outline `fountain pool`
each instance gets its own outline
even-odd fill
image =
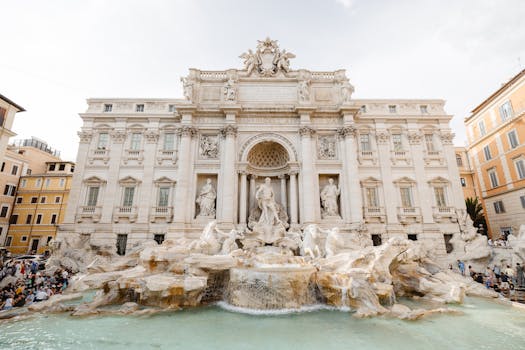
[[[468,298],[464,304],[453,307],[462,311],[463,315],[437,315],[417,321],[405,321],[383,318],[357,319],[352,317],[350,313],[331,310],[321,310],[283,315],[253,315],[233,312],[214,306],[176,312],[148,317],[123,316],[76,318],[65,315],[40,315],[33,318],[16,322],[6,321],[0,324],[0,348],[5,349],[229,349],[302,349],[426,349],[523,349],[525,341],[525,311],[475,298]]]

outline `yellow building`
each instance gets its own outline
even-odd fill
[[[14,208],[11,216],[9,229],[5,245],[13,254],[30,253],[43,253],[48,250],[48,242],[55,237],[58,224],[62,222],[71,186],[71,181],[74,170],[74,162],[55,161],[46,163],[47,169],[44,174],[34,174],[22,176],[19,182]]]
[[[475,185],[474,175],[474,171],[470,165],[470,162],[468,157],[466,147],[455,147],[456,161],[460,175],[460,182],[462,187],[464,199],[470,198],[474,198],[478,197]]]
[[[525,69],[500,88],[473,110],[471,115],[465,121],[469,145],[467,150],[475,175],[476,186],[484,207],[490,236],[495,239],[504,237],[510,233],[517,233],[521,224],[525,224]]]

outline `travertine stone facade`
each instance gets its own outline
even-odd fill
[[[278,48],[276,41],[260,41],[256,51],[243,54],[245,68],[220,71],[190,70],[189,75],[182,79],[185,99],[88,99],[88,111],[80,115],[84,122],[81,132],[77,165],[62,233],[77,232],[91,234],[92,239],[117,245],[122,249],[140,239],[160,239],[199,233],[208,220],[216,219],[221,228],[248,227],[260,213],[256,191],[266,178],[270,179],[280,215],[284,215],[288,230],[301,230],[306,224],[315,223],[325,227],[337,226],[350,235],[359,232],[376,243],[393,235],[405,235],[434,242],[438,250],[444,252],[444,235],[459,232],[458,217],[462,217],[464,205],[449,122],[452,116],[445,114],[443,100],[402,100],[352,99],[353,88],[343,70],[320,72],[291,69],[289,61],[294,55]],[[206,183],[216,190],[215,217],[202,217],[196,202]],[[328,201],[322,204],[321,191],[329,184],[336,185],[328,192]]]

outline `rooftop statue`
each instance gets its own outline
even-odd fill
[[[255,53],[250,49],[238,57],[244,59],[244,65],[248,76],[252,74],[254,71],[265,77],[273,76],[279,72],[288,73],[290,69],[290,64],[289,59],[297,57],[292,53],[288,52],[284,49],[280,50],[276,40],[272,40],[267,37],[264,41],[259,41]]]

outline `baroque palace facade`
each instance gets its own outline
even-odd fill
[[[259,42],[257,49],[243,54],[244,70],[206,71],[191,69],[188,76],[182,79],[185,99],[89,99],[87,112],[81,114],[83,123],[75,172],[64,224],[60,225],[60,235],[75,232],[89,235],[92,243],[116,245],[121,254],[135,242],[146,239],[164,240],[185,235],[196,237],[210,220],[217,220],[219,228],[252,228],[261,214],[259,188],[270,186],[278,206],[273,209],[288,232],[298,232],[308,224],[314,223],[326,228],[337,226],[348,237],[357,234],[371,244],[379,244],[389,237],[399,235],[432,243],[438,252],[445,254],[445,241],[459,231],[465,208],[449,123],[451,116],[445,113],[443,100],[404,100],[352,99],[353,88],[343,70],[320,72],[290,68],[290,60],[294,55],[279,48],[276,41],[268,39]]]

